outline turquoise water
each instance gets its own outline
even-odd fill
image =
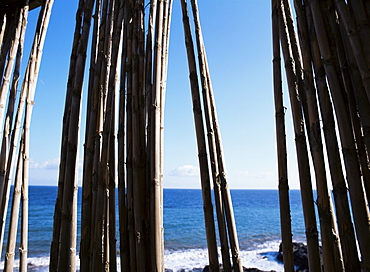
[[[280,226],[278,196],[277,190],[232,190],[231,193],[233,202],[235,218],[243,263],[247,267],[256,267],[267,270],[283,271],[282,265],[276,262],[275,259],[280,241]],[[196,189],[164,189],[165,267],[176,271],[183,267],[186,271],[192,271],[193,268],[200,268],[207,264],[207,255],[201,190]],[[29,190],[29,261],[32,265],[31,271],[47,271],[48,260],[52,233],[54,206],[57,191],[57,187],[39,186],[31,186]],[[298,190],[291,190],[290,195],[292,218],[293,240],[305,242],[304,231],[304,226],[300,201],[300,194]]]

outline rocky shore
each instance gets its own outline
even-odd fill
[[[308,272],[308,270],[307,246],[306,245],[302,243],[298,243],[294,242],[293,245],[293,251],[294,263],[296,270],[294,271],[299,272]],[[265,271],[266,270],[261,270],[257,268],[247,268],[243,267],[243,272],[276,272],[275,270]],[[275,260],[282,263],[283,261],[282,244],[280,244],[278,254]],[[209,266],[207,266],[203,268],[194,268],[193,267],[192,272],[209,272]],[[186,270],[182,269],[178,271],[174,271],[170,269],[165,269],[165,272],[186,272]],[[220,272],[224,272],[221,264],[220,268]]]

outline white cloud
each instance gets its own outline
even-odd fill
[[[40,163],[38,162],[33,161],[35,160],[30,159],[29,165],[30,169],[38,169],[53,170],[57,170],[59,167],[59,158],[54,158]]]
[[[197,166],[189,165],[183,165],[169,172],[169,175],[172,176],[189,177],[194,177],[199,176],[199,169]]]

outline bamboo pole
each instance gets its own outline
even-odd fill
[[[292,50],[295,61],[296,69],[298,76],[298,91],[307,103],[301,103],[304,109],[307,126],[306,126],[315,173],[317,193],[317,204],[320,222],[320,232],[321,236],[323,257],[325,270],[330,271],[343,271],[344,268],[338,243],[338,239],[334,222],[334,217],[327,185],[326,171],[319,119],[319,117],[311,67],[311,62],[309,45],[302,37],[299,44],[303,55],[303,61],[302,65],[298,47],[298,42],[295,33],[290,5],[288,1],[284,1],[285,14],[286,14],[291,41],[293,46]],[[295,1],[298,23],[298,28],[301,38],[306,31],[305,20],[305,16],[301,13],[302,9],[302,4]]]
[[[104,242],[102,240],[107,236],[103,234],[103,223],[106,206],[104,185],[102,181],[102,171],[100,163],[101,157],[101,140],[104,97],[104,77],[106,72],[106,68],[103,63],[104,61],[105,44],[106,26],[107,8],[108,4],[107,1],[97,1],[95,9],[94,32],[94,36],[93,45],[95,49],[92,53],[94,56],[94,61],[93,70],[90,75],[91,101],[90,129],[92,134],[91,139],[91,145],[93,152],[90,157],[91,169],[92,202],[91,213],[91,219],[92,225],[90,231],[90,236],[85,238],[90,240],[90,244],[89,261],[90,271],[94,269],[103,269],[104,262],[103,255],[104,250],[103,247]]]
[[[41,60],[42,51],[52,7],[53,1],[45,2],[45,5],[42,7],[41,14],[43,14],[39,27],[39,35],[38,46],[34,48],[36,58],[33,69],[35,73],[30,73],[30,82],[26,102],[26,108],[23,128],[24,134],[24,146],[22,154],[22,211],[21,234],[20,257],[20,271],[27,271],[28,242],[28,191],[29,169],[29,160],[30,138],[30,127],[35,95],[38,72]]]
[[[24,39],[25,32],[24,31],[24,25],[27,21],[28,13],[28,6],[27,4],[14,15],[17,17],[17,22],[9,51],[5,69],[4,74],[1,74],[2,77],[0,91],[0,124],[3,124],[4,111],[6,107],[6,100],[11,80],[11,76],[17,53],[20,41]],[[6,184],[3,179],[3,174],[4,176],[6,171],[5,169],[7,162],[7,155],[6,149],[2,149],[0,156],[1,169],[0,182],[0,201],[1,203],[6,196],[7,191]],[[0,134],[3,134],[3,139],[5,129],[3,129]]]
[[[193,105],[193,109],[198,149],[198,154],[201,176],[202,193],[204,206],[204,214],[208,247],[208,254],[210,271],[219,271],[218,259],[213,212],[213,207],[210,194],[210,179],[209,174],[204,131],[200,97],[198,81],[197,77],[195,57],[193,43],[191,35],[187,4],[186,0],[182,0],[181,3],[182,7],[184,31],[185,35],[185,44],[187,49],[190,80]]]
[[[29,127],[31,119],[34,96],[35,92],[38,73],[42,55],[42,51],[44,43],[52,6],[54,1],[46,1],[41,9],[38,21],[33,45],[31,50],[31,54],[29,59],[25,81],[23,92],[27,97],[26,104],[26,110],[24,120],[24,147],[22,155],[22,171],[23,175],[22,180],[22,191],[27,193],[23,195],[23,208],[22,225],[21,260],[24,272],[24,261],[26,264],[27,256],[27,240],[28,208],[28,200],[27,190],[24,186],[28,187],[28,161],[29,139]],[[18,114],[16,124],[20,122],[19,116]],[[11,169],[7,169],[8,174]],[[14,145],[14,137],[12,141]],[[11,160],[9,160],[10,164],[11,166]],[[9,265],[7,269],[10,269]],[[20,103],[21,106],[22,101]],[[6,204],[5,209],[6,211]]]
[[[320,262],[317,227],[314,208],[313,204],[314,204],[312,192],[312,188],[308,157],[305,132],[303,127],[304,123],[300,105],[296,79],[296,74],[294,60],[292,54],[288,31],[283,7],[281,2],[280,19],[280,30],[281,44],[284,57],[287,80],[289,92],[290,102],[292,109],[293,123],[296,142],[296,149],[298,166],[303,210],[306,230],[307,245],[309,254],[308,259],[309,267],[310,271],[321,271]]]
[[[210,79],[210,74],[207,61],[205,65],[208,84],[210,86],[209,91],[211,111],[213,121],[213,125],[215,133],[215,137],[216,147],[217,154],[220,174],[221,184],[221,191],[225,208],[226,214],[225,212],[227,222],[231,249],[233,262],[235,270],[243,271],[242,264],[239,255],[239,247],[237,235],[235,219],[233,209],[229,187],[227,180],[226,173],[221,136],[219,128],[216,114],[216,110],[212,87]]]
[[[91,15],[94,3],[94,0],[90,0],[85,3],[85,1],[80,1],[76,15],[76,24],[71,56],[69,77],[67,87],[66,101],[64,113],[63,124],[61,150],[61,154],[58,183],[58,193],[55,206],[53,232],[53,238],[51,246],[50,261],[50,271],[57,271],[59,262],[60,233],[61,211],[64,197],[65,175],[65,171],[67,155],[67,139],[69,127],[70,109],[73,93],[72,88],[82,88],[82,83],[79,77],[83,77],[85,60],[84,56],[84,52],[86,52],[87,42],[87,38],[89,34]]]
[[[100,13],[101,1],[95,1],[95,8],[94,21],[92,35],[92,45],[90,57],[90,65],[86,115],[86,128],[84,148],[84,155],[82,183],[82,196],[81,219],[81,230],[80,253],[80,267],[81,271],[90,271],[91,257],[90,251],[91,251],[92,222],[93,214],[93,173],[94,151],[94,142],[96,130],[97,106],[97,101],[98,101],[96,92],[97,86],[95,83],[95,70],[97,69],[98,41],[98,27],[100,23]]]
[[[143,3],[141,0],[134,4],[133,12],[132,53],[132,79],[132,131],[132,172],[133,196],[135,239],[136,247],[137,271],[147,271],[150,266],[150,253],[149,238],[148,234],[149,230],[146,225],[149,221],[146,203],[149,201],[148,196],[148,185],[146,181],[147,168],[146,161],[146,149],[144,105],[144,80],[143,76],[144,68],[144,33],[143,26],[144,22],[143,17],[144,8]]]
[[[4,184],[4,189],[9,189],[10,185],[9,178],[9,170],[13,168],[12,162],[15,155],[16,149],[16,145],[18,140],[20,129],[21,124],[21,120],[23,116],[24,108],[24,104],[28,88],[28,81],[23,81],[22,88],[20,96],[16,115],[15,119],[13,132],[11,137],[9,150],[9,154],[7,162],[6,171],[2,177]],[[1,203],[1,207],[0,211],[1,215],[0,219],[1,219],[0,223],[1,237],[0,249],[2,249],[2,243],[4,235],[5,222],[5,218],[7,209],[7,196],[5,193],[5,197]],[[28,78],[29,74],[30,67],[28,64],[25,77]]]
[[[206,59],[203,40],[201,33],[197,3],[191,1],[196,32],[196,39],[198,51],[198,60],[200,68],[200,72],[202,87],[203,102],[204,108],[208,140],[208,147],[210,155],[210,162],[213,181],[213,187],[215,199],[216,212],[221,246],[222,262],[224,271],[231,271],[232,268],[230,258],[230,251],[227,232],[227,228],[225,220],[225,208],[222,201],[221,182],[219,168],[219,164],[217,158],[217,151],[215,139],[215,133],[213,126],[213,122],[211,114],[210,95],[210,85],[209,87],[206,66]],[[234,267],[238,269],[240,267]]]
[[[204,89],[205,102],[204,102],[207,121],[211,138],[208,142],[214,145],[213,147],[209,148],[211,153],[214,153],[214,163],[216,163],[218,167],[217,177],[219,184],[220,191],[222,200],[223,200],[222,207],[224,214],[219,221],[221,223],[219,229],[224,228],[223,223],[224,219],[223,216],[225,216],[229,233],[231,252],[232,252],[233,266],[234,271],[241,271],[243,270],[239,254],[239,248],[233,211],[232,209],[231,198],[227,183],[224,159],[222,150],[221,137],[218,124],[212,87],[206,56],[203,40],[201,33],[198,9],[196,1],[192,1],[193,10],[197,36],[197,42],[199,54],[200,55],[199,60]],[[228,250],[224,254],[224,266],[230,267]],[[219,236],[226,238],[226,232]],[[229,260],[225,262],[226,258]]]
[[[345,28],[351,45],[353,50],[354,56],[356,60],[362,79],[364,88],[365,88],[369,100],[370,102],[370,73],[369,69],[370,65],[370,56],[364,53],[370,53],[368,48],[370,44],[367,43],[367,41],[362,41],[366,43],[364,44],[361,43],[361,39],[359,33],[356,28],[354,20],[350,14],[348,7],[345,1],[341,0],[334,0],[335,7],[339,15],[340,20],[343,24]]]
[[[354,93],[354,86],[360,92],[363,87],[361,77],[360,77],[358,82],[351,80],[351,76],[348,70],[348,58],[346,55],[345,42],[348,50],[352,49],[349,45],[348,37],[345,33],[344,26],[339,26],[336,12],[335,14],[334,6],[328,9],[328,16],[335,41],[342,79],[345,91],[346,91],[345,98],[348,103],[348,106],[352,123],[358,157],[361,169],[362,179],[364,184],[365,190],[370,187],[370,174],[368,164],[368,156],[367,156],[364,144],[364,138],[362,135],[363,130],[361,126],[359,112],[360,109],[364,108],[364,103],[367,107],[369,104],[369,100],[364,96],[364,101],[357,105]],[[363,114],[363,109],[362,112],[362,120],[366,119]],[[357,67],[356,62],[352,62],[356,68]]]
[[[161,86],[162,82],[162,74],[163,64],[162,60],[163,54],[163,40],[165,5],[167,1],[159,0],[156,5],[157,9],[156,15],[154,52],[153,65],[153,85],[151,105],[151,138],[150,149],[151,175],[150,180],[152,184],[150,190],[152,192],[151,199],[151,226],[152,246],[151,267],[158,271],[162,271],[163,257],[164,247],[162,235],[163,221],[162,217],[163,213],[163,207],[161,203],[161,197],[163,188],[161,174],[161,157],[160,153],[161,145],[161,115],[162,111],[161,106],[163,106],[161,99],[165,96],[162,94],[163,90]]]
[[[344,42],[345,49],[348,62],[348,68],[353,88],[351,95],[354,96],[354,103],[357,108],[360,121],[362,127],[363,139],[363,143],[366,148],[366,150],[370,150],[370,121],[368,117],[370,114],[370,104],[367,98],[366,93],[363,87],[361,77],[355,63],[354,57],[352,53],[352,50],[348,44],[349,42],[346,36],[342,35]],[[369,179],[365,177],[369,170],[368,165],[362,162],[369,160],[369,154],[364,148],[358,148],[359,156],[368,158],[367,160],[361,159],[361,168],[363,175],[364,188],[365,188],[368,203],[370,203],[370,186]],[[360,144],[357,139],[357,145],[361,145]],[[357,116],[352,115],[354,119]],[[360,140],[358,136],[355,137]],[[362,154],[359,154],[361,150]]]
[[[20,11],[16,13],[18,20],[14,35],[9,51],[8,58],[5,70],[3,75],[2,73],[2,78],[0,92],[0,124],[3,124],[4,115],[4,111],[6,107],[6,100],[11,80],[11,76],[15,62],[16,57],[18,49],[19,42],[24,38],[24,25],[27,21],[28,13],[29,6],[27,1],[24,6],[20,10]],[[0,197],[4,189],[3,187],[0,187]],[[0,185],[4,185],[1,182]]]
[[[5,11],[2,11],[0,14],[1,21],[0,22],[0,57],[2,54],[2,52],[4,37],[6,29],[7,21],[7,15]]]
[[[40,12],[36,29],[36,31],[27,68],[25,79],[26,83],[23,84],[22,97],[24,99],[26,93],[32,98],[34,95],[42,54],[43,47],[45,39],[47,29],[50,17],[53,0],[45,2]],[[11,148],[9,152],[9,158],[7,162],[7,169],[5,173],[4,186],[4,194],[5,198],[2,199],[1,206],[2,204],[1,211],[5,214],[2,214],[3,222],[5,221],[6,212],[7,208],[7,200],[9,193],[10,182],[9,181],[9,174],[12,167],[12,160],[15,150],[15,141],[18,137],[19,133],[19,127],[17,130],[17,125],[19,125],[22,115],[24,100],[21,99],[19,104],[19,110],[17,113],[14,132],[11,145]],[[2,237],[3,237],[3,226],[1,226]],[[0,239],[2,243],[3,238]]]
[[[125,91],[126,87],[126,70],[127,48],[126,30],[127,24],[127,12],[125,8],[125,1],[122,1],[124,17],[123,20],[123,33],[121,34],[123,39],[122,49],[121,64],[120,91],[119,89],[119,106],[118,129],[118,186],[119,216],[120,248],[121,272],[128,271],[130,270],[130,259],[128,221],[128,209],[126,184],[125,157],[125,129],[126,93]]]
[[[67,93],[66,104],[63,128],[63,134],[61,152],[61,162],[59,175],[58,198],[56,205],[55,218],[54,222],[59,223],[60,227],[54,223],[53,236],[53,241],[51,251],[50,267],[51,271],[71,271],[75,270],[75,224],[74,220],[75,216],[75,208],[77,188],[76,183],[77,149],[78,143],[80,104],[82,85],[86,56],[85,56],[90,27],[91,14],[94,1],[90,0],[85,3],[81,1],[77,13],[77,17],[75,33],[70,66],[70,73],[67,88]],[[67,242],[61,243],[60,238]]]
[[[367,1],[363,1],[364,6],[364,10],[366,11],[367,18],[370,18],[370,3]]]
[[[2,158],[2,169],[5,169],[6,162],[6,158],[8,154],[8,150],[10,138],[10,131],[13,123],[14,115],[14,111],[16,99],[16,95],[20,76],[21,60],[22,62],[24,43],[24,38],[26,30],[27,22],[27,16],[24,16],[23,19],[22,30],[20,36],[20,40],[18,46],[15,64],[13,75],[11,88],[10,89],[6,116],[4,126],[4,130],[2,144],[1,148],[2,148],[1,154],[7,154],[5,155],[0,155]],[[22,14],[25,15],[27,14]]]
[[[168,58],[169,45],[170,33],[170,29],[172,17],[172,11],[173,1],[169,0],[165,2],[164,12],[165,10],[164,18],[163,35],[162,58],[162,69],[161,73],[162,75],[161,82],[161,86],[160,111],[161,109],[160,118],[160,146],[159,150],[160,154],[160,175],[162,185],[163,183],[163,178],[164,156],[164,124],[165,98],[167,78]],[[161,219],[161,249],[162,269],[164,269],[164,239],[163,216],[163,209],[164,205],[163,194],[163,187],[160,192],[161,193],[160,200],[161,210],[162,214]]]
[[[358,164],[350,121],[347,112],[343,109],[346,109],[346,103],[343,99],[341,92],[343,88],[337,75],[336,68],[332,63],[333,54],[327,38],[327,34],[323,26],[320,8],[316,0],[311,0],[310,5],[316,32],[318,39],[318,43],[322,57],[324,61],[324,66],[333,100],[336,116],[338,121],[338,125],[343,152],[343,156],[346,169],[352,208],[356,232],[362,257],[363,258],[365,267],[370,265],[367,260],[370,260],[370,256],[367,256],[370,252],[367,250],[370,246],[369,215],[365,202],[365,198],[362,185],[359,166]]]
[[[19,249],[20,253],[19,270],[21,272],[26,272],[28,268],[27,256],[28,256],[28,170],[24,170],[27,171],[27,172],[23,174],[22,191],[22,207],[21,230],[21,240]],[[28,159],[24,159],[26,160],[23,164],[23,169],[29,168],[28,163]]]
[[[115,141],[115,133],[116,129],[115,125],[116,121],[115,113],[116,105],[116,90],[117,86],[118,60],[120,54],[122,54],[120,46],[122,40],[121,31],[122,33],[123,13],[123,1],[116,1],[115,6],[114,26],[113,30],[112,53],[112,59],[111,68],[109,76],[109,81],[108,90],[111,92],[112,96],[107,98],[109,102],[110,100],[111,108],[107,108],[106,120],[111,122],[109,133],[108,171],[109,170],[108,178],[109,178],[108,184],[109,192],[109,245],[110,251],[109,262],[111,271],[117,271],[116,262],[117,257],[116,242],[116,194],[115,190],[116,186],[115,171],[116,173],[115,160],[115,152],[116,148]],[[108,117],[110,113],[111,117]]]
[[[280,1],[272,0],[272,29],[273,51],[273,69],[274,91],[275,111],[276,133],[277,148],[278,170],[279,175],[278,186],[279,194],[280,218],[282,241],[282,248],[284,259],[284,271],[289,272],[294,272],[294,267],[292,238],[291,215],[290,210],[287,159],[287,152],[285,130],[285,108],[283,104],[282,85],[282,78],[280,50],[279,27],[279,5]]]
[[[5,16],[9,16],[11,18],[6,18],[3,32],[3,36],[1,49],[0,54],[0,84],[2,85],[4,70],[6,68],[6,64],[7,56],[9,53],[10,48],[17,28],[17,24],[19,20],[20,8],[15,8],[17,9],[12,10],[12,12],[8,12],[11,14],[5,14]]]
[[[317,93],[320,107],[323,124],[323,130],[328,158],[328,162],[333,188],[334,201],[337,217],[339,234],[340,238],[344,264],[346,271],[358,271],[360,268],[358,257],[353,225],[351,221],[351,216],[349,208],[349,204],[346,185],[342,169],[338,146],[337,135],[335,129],[335,123],[333,114],[333,110],[330,99],[325,73],[318,46],[312,19],[310,7],[307,4],[305,8],[312,57],[312,62],[314,70],[317,89]]]
[[[365,4],[366,1],[356,0],[350,0],[352,1],[347,1],[347,5],[348,5],[351,16],[354,20],[356,29],[359,33],[365,56],[367,57],[367,65],[370,66],[369,59],[370,51],[369,47],[370,43],[370,32],[369,19],[366,13]]]
[[[160,258],[161,243],[160,245],[158,239],[159,238],[158,231],[160,226],[159,219],[160,213],[156,212],[156,209],[160,208],[158,199],[156,198],[161,189],[159,188],[161,180],[159,180],[158,158],[155,152],[159,150],[155,143],[158,138],[157,131],[155,126],[158,125],[158,115],[156,115],[156,110],[157,102],[156,100],[158,95],[160,95],[160,90],[156,88],[161,82],[156,83],[155,81],[158,81],[157,75],[159,74],[158,67],[160,67],[158,52],[158,43],[162,43],[158,36],[159,29],[155,27],[157,26],[158,19],[160,9],[163,14],[163,3],[156,0],[150,1],[150,8],[148,22],[148,26],[146,42],[145,71],[145,111],[147,126],[146,132],[147,136],[146,164],[150,167],[147,168],[147,176],[149,183],[149,217],[150,227],[149,231],[150,241],[150,266],[161,272],[162,263]],[[153,46],[153,39],[154,41],[154,49]]]
[[[115,1],[103,1],[102,18],[99,33],[99,45],[98,66],[96,72],[96,76],[99,88],[97,89],[98,95],[98,107],[97,130],[95,141],[95,169],[95,180],[97,187],[94,209],[94,227],[92,231],[92,263],[91,267],[98,270],[105,270],[109,271],[109,239],[110,235],[109,230],[109,198],[107,170],[110,121],[104,122],[106,113],[109,93],[108,84],[109,73],[111,72],[111,64],[112,44],[111,44],[113,24],[113,17]],[[115,260],[111,263],[115,266]]]
[[[127,61],[126,63],[127,67],[126,71],[127,97],[126,105],[127,117],[126,128],[127,126],[127,134],[126,141],[127,145],[126,149],[127,155],[126,165],[127,177],[127,195],[128,225],[127,227],[129,236],[130,262],[130,271],[136,271],[137,267],[136,252],[136,236],[134,222],[133,186],[133,146],[132,142],[134,137],[132,127],[132,110],[133,106],[132,89],[132,46],[133,26],[132,17],[133,13],[133,9],[127,0],[125,8],[125,23],[126,27],[125,36],[125,40],[127,56]]]
[[[24,37],[26,29],[27,19],[26,13],[23,13],[23,18],[22,29],[20,35],[20,40],[18,46],[14,70],[13,74],[12,83],[9,95],[6,117],[4,125],[4,130],[1,149],[1,168],[5,173],[7,161],[11,136],[11,129],[13,125],[14,113],[15,104],[16,100],[16,94],[20,77],[20,69],[23,52]],[[1,251],[1,245],[0,248]]]
[[[14,184],[12,204],[8,235],[7,247],[6,251],[4,267],[4,271],[8,272],[12,272],[13,270],[15,254],[15,250],[17,234],[19,212],[21,199],[22,181],[22,170],[23,158],[22,160],[24,145],[24,140],[22,134],[22,139],[20,145],[20,152],[18,153],[18,157]]]

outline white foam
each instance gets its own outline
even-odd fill
[[[183,269],[187,272],[192,270],[194,268],[201,268],[205,267],[208,263],[208,254],[206,249],[188,249],[190,250],[178,251],[165,251],[164,264],[165,262],[165,268],[170,269],[174,271],[179,271],[177,270]]]
[[[277,255],[277,250],[279,246],[279,242],[270,242],[259,246],[257,249],[245,251],[245,250],[240,251],[240,256],[243,266],[247,268],[257,268],[263,270],[275,270],[276,272],[280,272],[284,271],[283,264],[279,263],[275,259]],[[165,251],[165,268],[171,269],[175,272],[184,269],[186,272],[191,271],[195,268],[204,268],[208,263],[208,254],[206,249],[189,249],[191,250],[177,251]],[[221,256],[219,256],[220,260],[221,263]]]
[[[279,263],[275,260],[277,254],[277,250],[279,246],[279,242],[268,242],[270,243],[265,243],[252,250],[244,250],[240,251],[240,256],[243,266],[249,268],[256,268],[269,271],[274,270],[280,272],[284,271],[283,264]],[[170,269],[176,272],[181,270],[186,272],[190,272],[195,268],[201,269],[208,265],[208,254],[207,249],[190,249],[186,250],[177,250],[175,251],[165,250],[165,255],[164,259],[165,263],[165,268]],[[28,263],[29,271],[45,272],[48,271],[49,261],[49,257],[39,257],[35,258],[29,258]],[[79,257],[76,255],[76,260],[77,270],[79,270]],[[18,269],[19,260],[15,260],[14,267]],[[0,269],[4,269],[4,262],[1,262]],[[117,261],[119,267],[120,260],[118,256]],[[117,270],[121,270],[118,266]],[[221,256],[219,256],[220,260],[221,263]]]

